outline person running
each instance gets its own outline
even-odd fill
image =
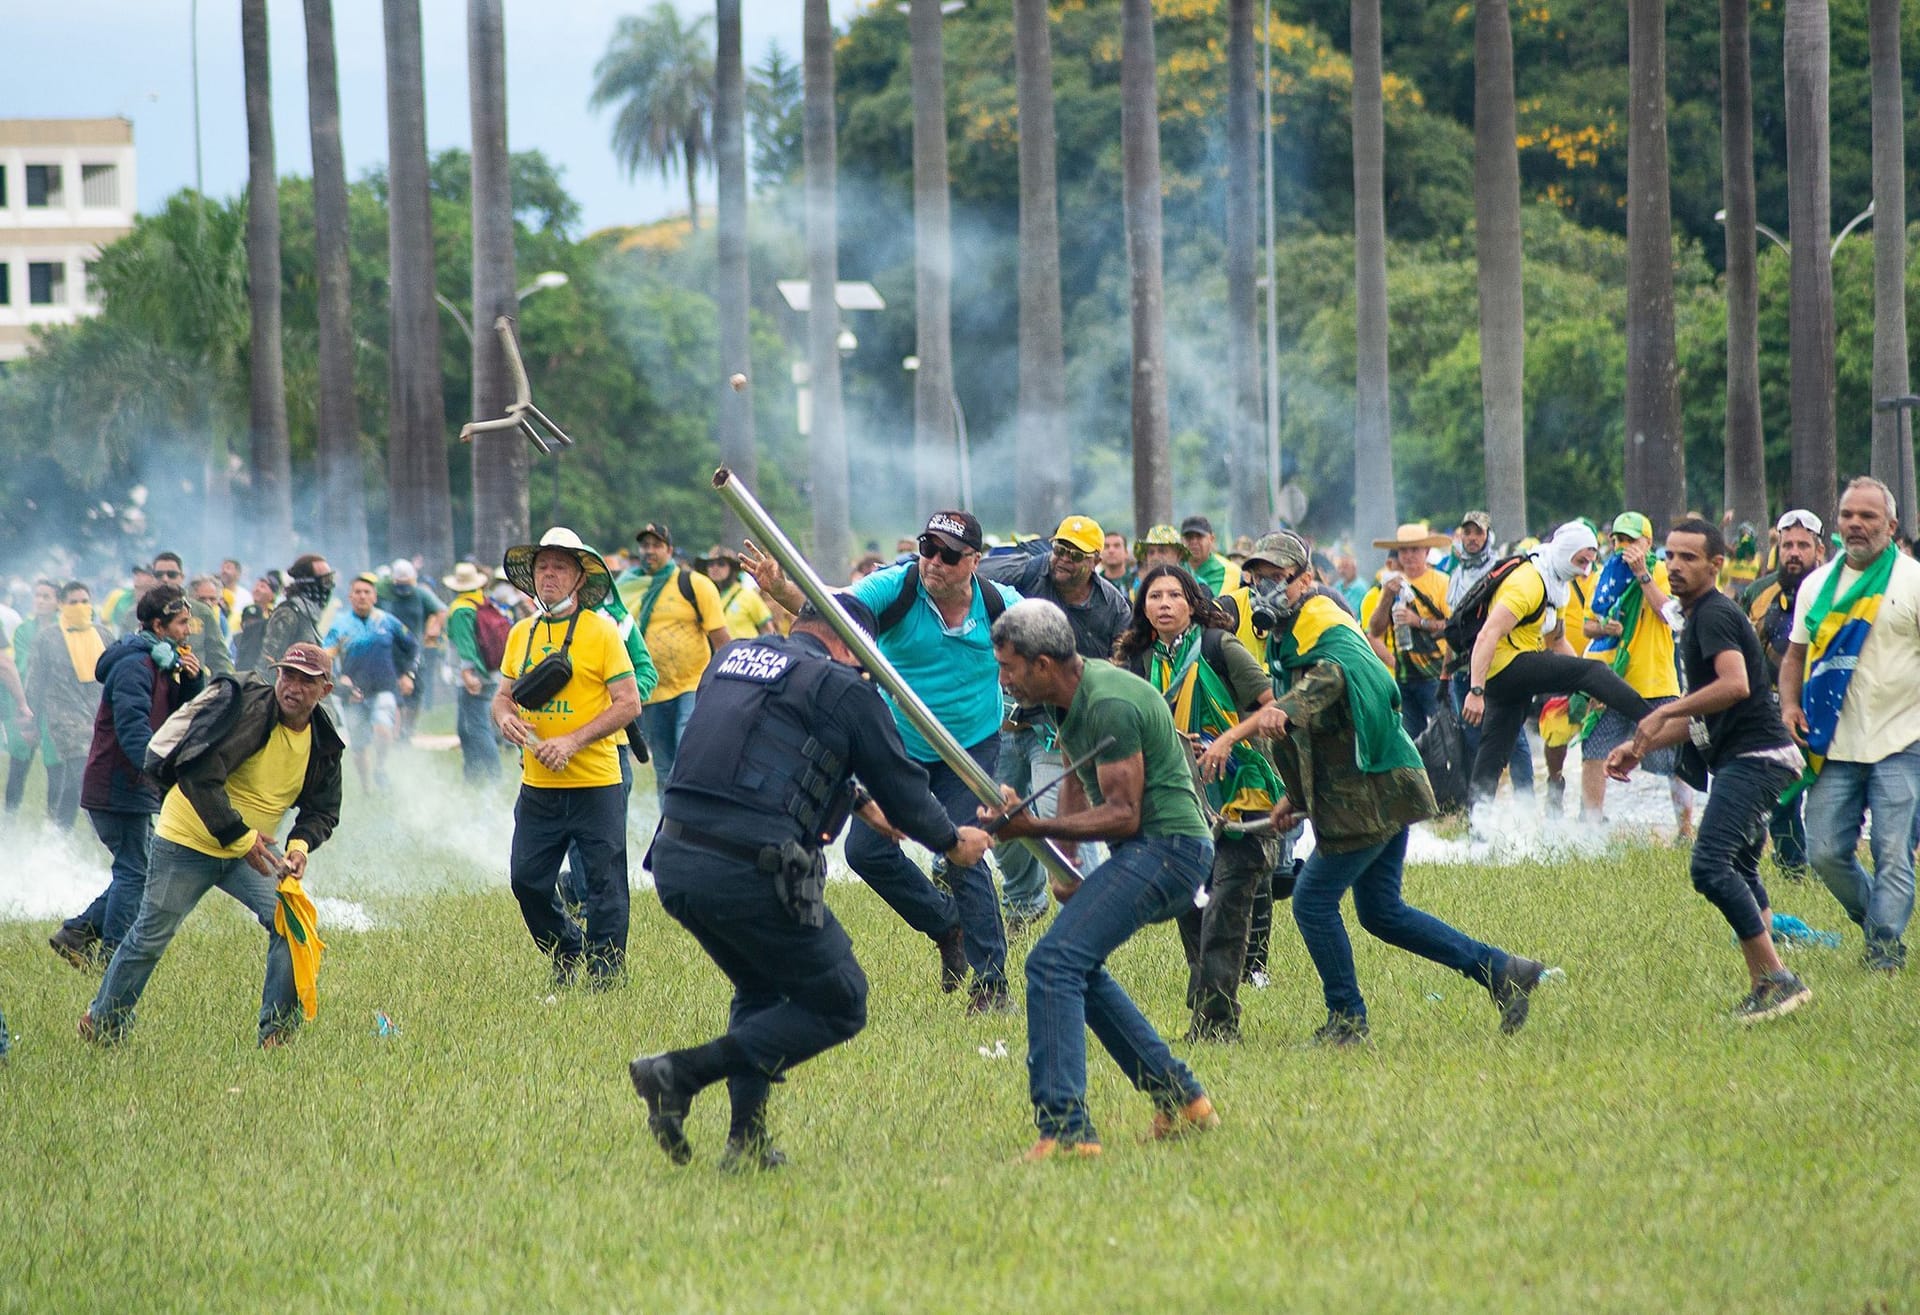
[[[279,659],[294,643],[309,643],[323,649],[321,619],[332,596],[335,577],[327,559],[315,554],[303,554],[290,565],[284,580],[284,597],[267,618],[254,670],[263,680],[273,680]]]
[[[461,562],[443,582],[454,598],[448,609],[447,638],[457,667],[460,685],[456,708],[456,727],[462,753],[464,779],[468,785],[491,781],[501,775],[499,740],[491,720],[490,709],[507,640],[515,619],[509,609],[488,596],[489,576],[471,562]],[[503,583],[497,587],[512,593],[511,586]]]
[[[25,686],[26,700],[36,713],[41,733],[41,747],[48,773],[48,818],[61,830],[71,830],[79,812],[84,769],[102,691],[96,668],[101,656],[114,639],[112,632],[94,618],[89,587],[78,580],[62,586],[57,623],[41,627],[36,634]]]
[[[1811,865],[1865,935],[1867,968],[1897,973],[1907,961],[1903,936],[1914,905],[1913,831],[1920,808],[1920,564],[1898,547],[1895,496],[1881,481],[1859,476],[1844,491],[1838,512],[1843,554],[1811,573],[1800,587],[1787,656],[1781,665],[1779,693],[1785,724],[1806,747],[1813,780],[1806,793],[1805,819]],[[1869,815],[1873,872],[1866,872],[1856,854]]]
[[[150,569],[157,584],[171,586],[185,591],[192,618],[190,633],[185,643],[200,659],[210,676],[229,674],[233,668],[219,611],[216,581],[211,591],[202,592],[190,587],[181,556],[173,551],[164,551],[155,555]],[[132,628],[138,629],[137,615]]]
[[[1156,1140],[1217,1127],[1220,1119],[1205,1091],[1107,970],[1107,960],[1141,927],[1175,918],[1190,905],[1211,869],[1213,844],[1195,792],[1190,758],[1163,696],[1144,680],[1112,664],[1083,660],[1064,612],[1045,600],[1031,599],[1013,604],[992,626],[993,649],[1004,686],[1022,703],[1054,708],[1063,751],[1077,766],[1061,785],[1065,796],[1052,819],[982,806],[977,816],[1000,825],[1002,835],[1047,837],[1066,842],[1106,841],[1112,854],[1073,888],[1057,888],[1062,909],[1026,957],[1029,1091],[1039,1138],[1022,1158],[1028,1162],[1098,1156],[1102,1145],[1087,1104],[1086,1031],[1091,1030],[1127,1077],[1156,1107],[1150,1131]],[[1018,799],[1003,786],[1006,806]]]
[[[13,693],[0,685],[0,736],[8,748],[9,766],[5,789],[5,812],[10,815],[18,811],[34,757],[40,750],[40,735],[32,717],[22,712],[25,705],[23,694],[17,707]],[[34,583],[32,613],[13,627],[8,640],[13,652],[13,681],[23,691],[25,668],[30,667],[33,638],[40,628],[58,623],[59,587],[53,580],[41,579]]]
[[[742,573],[739,554],[721,545],[715,545],[704,557],[695,559],[693,566],[696,571],[704,572],[718,590],[718,600],[732,639],[748,639],[772,633],[776,628],[771,610],[757,588],[750,587]]]
[[[1811,999],[1810,989],[1782,964],[1772,940],[1770,903],[1758,867],[1768,820],[1782,792],[1796,780],[1803,764],[1771,696],[1761,642],[1738,606],[1717,588],[1728,550],[1718,527],[1694,517],[1677,523],[1666,537],[1668,579],[1686,617],[1678,647],[1687,693],[1655,708],[1637,726],[1629,742],[1614,747],[1603,765],[1612,778],[1624,781],[1648,753],[1667,746],[1682,748],[1680,771],[1702,789],[1710,772],[1713,784],[1689,861],[1693,887],[1719,909],[1736,935],[1750,977],[1750,992],[1733,1010],[1736,1020],[1749,1024],[1789,1014]]]
[[[1263,826],[1282,789],[1264,749],[1249,743],[1231,749],[1217,776],[1200,794],[1216,840],[1204,909],[1190,906],[1177,916],[1189,973],[1187,1003],[1192,1015],[1186,1040],[1237,1041],[1240,1037],[1238,992],[1245,966],[1253,913],[1263,894],[1270,910],[1279,838],[1268,829],[1249,835],[1245,827],[1256,820]],[[1205,752],[1222,733],[1273,699],[1268,672],[1231,631],[1230,618],[1183,567],[1161,566],[1144,576],[1128,625],[1114,647],[1114,661],[1149,681],[1169,704],[1175,727],[1195,755]]]
[[[1746,615],[1758,634],[1767,658],[1771,688],[1777,704],[1781,669],[1789,649],[1798,592],[1808,576],[1824,563],[1826,543],[1821,519],[1809,510],[1795,509],[1784,513],[1776,527],[1778,564],[1775,570],[1757,579],[1743,597]],[[1770,816],[1769,827],[1775,868],[1783,878],[1792,881],[1805,880],[1807,868],[1807,842],[1803,816],[1804,790],[1792,789],[1777,803]]]
[[[1402,524],[1392,540],[1373,541],[1374,548],[1387,550],[1387,572],[1363,602],[1360,619],[1375,643],[1384,646],[1399,690],[1403,722],[1409,737],[1417,738],[1437,711],[1448,654],[1442,638],[1449,614],[1449,576],[1431,566],[1428,553],[1434,548],[1451,546],[1448,536],[1429,533],[1423,524]]]
[[[289,1041],[301,1018],[292,954],[275,922],[280,879],[305,877],[310,854],[331,836],[339,820],[342,742],[321,705],[332,689],[330,654],[315,644],[299,643],[289,648],[277,664],[274,684],[250,680],[222,685],[235,707],[218,738],[181,770],[179,782],[167,791],[161,807],[147,885],[133,927],[108,964],[99,992],[79,1022],[82,1039],[101,1044],[115,1043],[132,1027],[135,1008],[153,972],[182,922],[209,891],[218,887],[246,906],[270,936],[257,1034],[261,1048],[274,1048]],[[296,818],[281,853],[273,841],[291,808]]]
[[[657,797],[662,797],[696,699],[697,685],[711,657],[733,639],[713,581],[702,573],[684,568],[674,561],[671,533],[664,523],[648,523],[635,535],[643,561],[620,575],[617,586],[623,605],[634,618],[660,677],[641,714],[642,729],[652,757]]]
[[[346,720],[362,790],[391,788],[385,760],[397,733],[398,699],[414,692],[419,643],[398,620],[377,606],[377,579],[371,575],[361,575],[349,587],[349,608],[338,615],[324,636],[322,646],[334,654],[340,665],[340,683],[346,696]]]
[[[1446,607],[1450,616],[1474,586],[1492,570],[1498,559],[1489,512],[1472,509],[1463,515],[1455,531],[1458,542],[1443,567],[1448,576]],[[1523,733],[1515,737],[1514,748],[1508,764],[1509,775],[1517,790],[1531,795],[1534,773],[1529,738]],[[1456,662],[1447,687],[1455,714],[1459,714],[1468,691],[1469,675],[1464,662]],[[1469,764],[1477,752],[1481,728],[1474,725],[1462,725]],[[1549,753],[1549,809],[1557,808],[1553,782],[1559,775],[1559,767],[1552,765]],[[1574,581],[1568,607],[1562,610],[1563,618],[1568,615],[1584,587],[1584,581]],[[1560,779],[1559,789],[1564,794],[1564,779]],[[1568,633],[1579,635],[1577,626]],[[1449,655],[1456,660],[1465,655]]]
[[[1469,690],[1462,708],[1463,721],[1483,728],[1470,782],[1473,802],[1490,801],[1537,695],[1582,692],[1637,724],[1651,709],[1647,701],[1604,663],[1577,657],[1558,623],[1557,610],[1566,606],[1571,583],[1590,572],[1598,549],[1593,531],[1576,521],[1560,526],[1549,542],[1512,567],[1495,590],[1471,652]]]
[[[397,738],[409,741],[420,713],[432,707],[433,690],[438,674],[447,618],[445,605],[430,588],[419,580],[418,569],[410,558],[397,558],[389,569],[389,579],[380,583],[379,606],[400,623],[419,644],[413,692],[397,697]]]
[[[1301,544],[1296,569],[1275,605],[1281,611],[1272,660],[1275,701],[1217,737],[1202,762],[1203,774],[1219,775],[1233,746],[1254,735],[1273,739],[1286,793],[1272,811],[1274,829],[1285,830],[1301,812],[1313,823],[1317,846],[1297,879],[1292,902],[1295,921],[1322,981],[1328,1020],[1313,1036],[1321,1044],[1344,1047],[1366,1041],[1370,1026],[1339,904],[1350,888],[1361,927],[1385,942],[1452,969],[1489,990],[1504,1033],[1517,1032],[1528,1020],[1530,995],[1545,973],[1543,964],[1476,941],[1403,901],[1402,882],[1410,826],[1439,812],[1420,757],[1400,720],[1396,687],[1389,673],[1373,657],[1357,624],[1328,599],[1311,595],[1312,582]]]

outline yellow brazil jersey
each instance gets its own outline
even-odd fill
[[[1583,625],[1588,614],[1587,599],[1591,586],[1590,579],[1573,579],[1569,584],[1567,604],[1560,612],[1560,622],[1564,629],[1563,634],[1566,641],[1575,653],[1583,652],[1586,641]]]
[[[1256,629],[1251,618],[1251,584],[1243,583],[1230,590],[1222,592],[1221,598],[1229,601],[1237,611],[1238,623],[1235,634],[1248,653],[1252,655],[1264,670],[1268,670],[1267,651],[1267,633]]]
[[[1416,605],[1416,610],[1423,620],[1450,617],[1447,599],[1451,576],[1431,566],[1419,578],[1405,581],[1419,596],[1425,607]],[[1413,671],[1412,675],[1425,678],[1440,677],[1448,651],[1446,645],[1433,635],[1434,653],[1421,652],[1415,664],[1424,669]],[[1366,594],[1358,621],[1363,631],[1369,629],[1374,612],[1381,600],[1381,587],[1377,584]],[[1399,672],[1396,626],[1389,623],[1384,639],[1388,651],[1394,660],[1388,664]]]
[[[264,747],[231,771],[225,784],[230,804],[251,829],[231,846],[220,846],[177,785],[165,797],[156,830],[160,837],[208,856],[236,859],[249,851],[258,835],[275,836],[287,810],[297,801],[305,781],[311,753],[311,724],[297,732],[277,724]]]
[[[611,686],[621,680],[633,680],[633,666],[615,623],[599,612],[580,613],[567,654],[574,674],[557,695],[541,708],[519,710],[542,740],[554,739],[584,727],[612,706]],[[523,784],[538,788],[583,788],[620,784],[617,733],[597,739],[577,752],[562,772],[553,772],[539,762],[530,747],[523,751]],[[507,680],[515,679],[562,647],[571,617],[548,618],[537,616],[519,621],[509,633],[500,671]]]
[[[1523,624],[1517,624],[1500,639],[1494,651],[1487,675],[1488,680],[1498,675],[1518,654],[1541,651],[1546,647],[1541,627],[1550,609],[1545,607],[1545,582],[1536,565],[1526,560],[1511,570],[1496,588],[1488,608],[1490,616],[1494,607],[1503,606]]]
[[[729,633],[734,639],[748,639],[759,635],[761,627],[773,619],[770,608],[757,589],[751,589],[743,585],[733,585],[721,601]]]
[[[1643,597],[1637,625],[1627,646],[1628,662],[1622,676],[1626,683],[1644,698],[1675,697],[1680,693],[1676,666],[1674,632],[1661,615]],[[1668,572],[1664,562],[1655,562],[1650,571],[1653,583],[1663,594],[1669,591]],[[1611,662],[1614,651],[1587,652],[1589,658]]]
[[[687,577],[694,597],[690,603],[681,591],[679,578],[668,578],[658,592],[643,638],[658,672],[658,682],[646,702],[650,704],[661,703],[695,690],[713,653],[706,635],[713,630],[728,631],[728,620],[720,604],[717,588],[702,572],[690,572]],[[639,616],[653,577],[630,572],[618,581],[620,598],[631,615]],[[685,569],[676,565],[667,569],[676,574]]]

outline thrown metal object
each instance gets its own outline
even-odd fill
[[[494,327],[501,340],[503,352],[514,381],[515,400],[507,406],[505,416],[499,419],[471,422],[463,426],[458,435],[460,442],[470,442],[478,434],[511,431],[522,432],[542,454],[551,454],[561,447],[572,446],[575,441],[532,402],[528,378],[517,340],[512,318],[502,315],[495,320]]]

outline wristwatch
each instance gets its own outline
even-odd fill
[[[1484,696],[1485,688],[1483,685],[1475,685],[1469,687],[1468,692],[1470,696]]]

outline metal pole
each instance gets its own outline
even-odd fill
[[[863,631],[853,624],[830,589],[776,523],[731,471],[723,467],[715,472],[712,485],[761,548],[774,558],[876,681],[892,696],[898,709],[982,802],[998,808],[1005,802],[996,783],[957,742]],[[1063,886],[1078,885],[1081,875],[1050,840],[1024,837],[1019,839]]]
[[[970,445],[965,416],[956,392],[950,393],[956,423],[958,443],[958,459],[961,507],[970,511],[974,508],[970,455]]]
[[[1274,251],[1275,233],[1273,167],[1271,44],[1272,0],[1266,0],[1262,37],[1263,57],[1263,127],[1264,157],[1263,161],[1266,271],[1266,388],[1269,471],[1270,518],[1274,523],[1280,519],[1280,500],[1283,483],[1279,411],[1280,407],[1276,333],[1277,317],[1277,296]]]

